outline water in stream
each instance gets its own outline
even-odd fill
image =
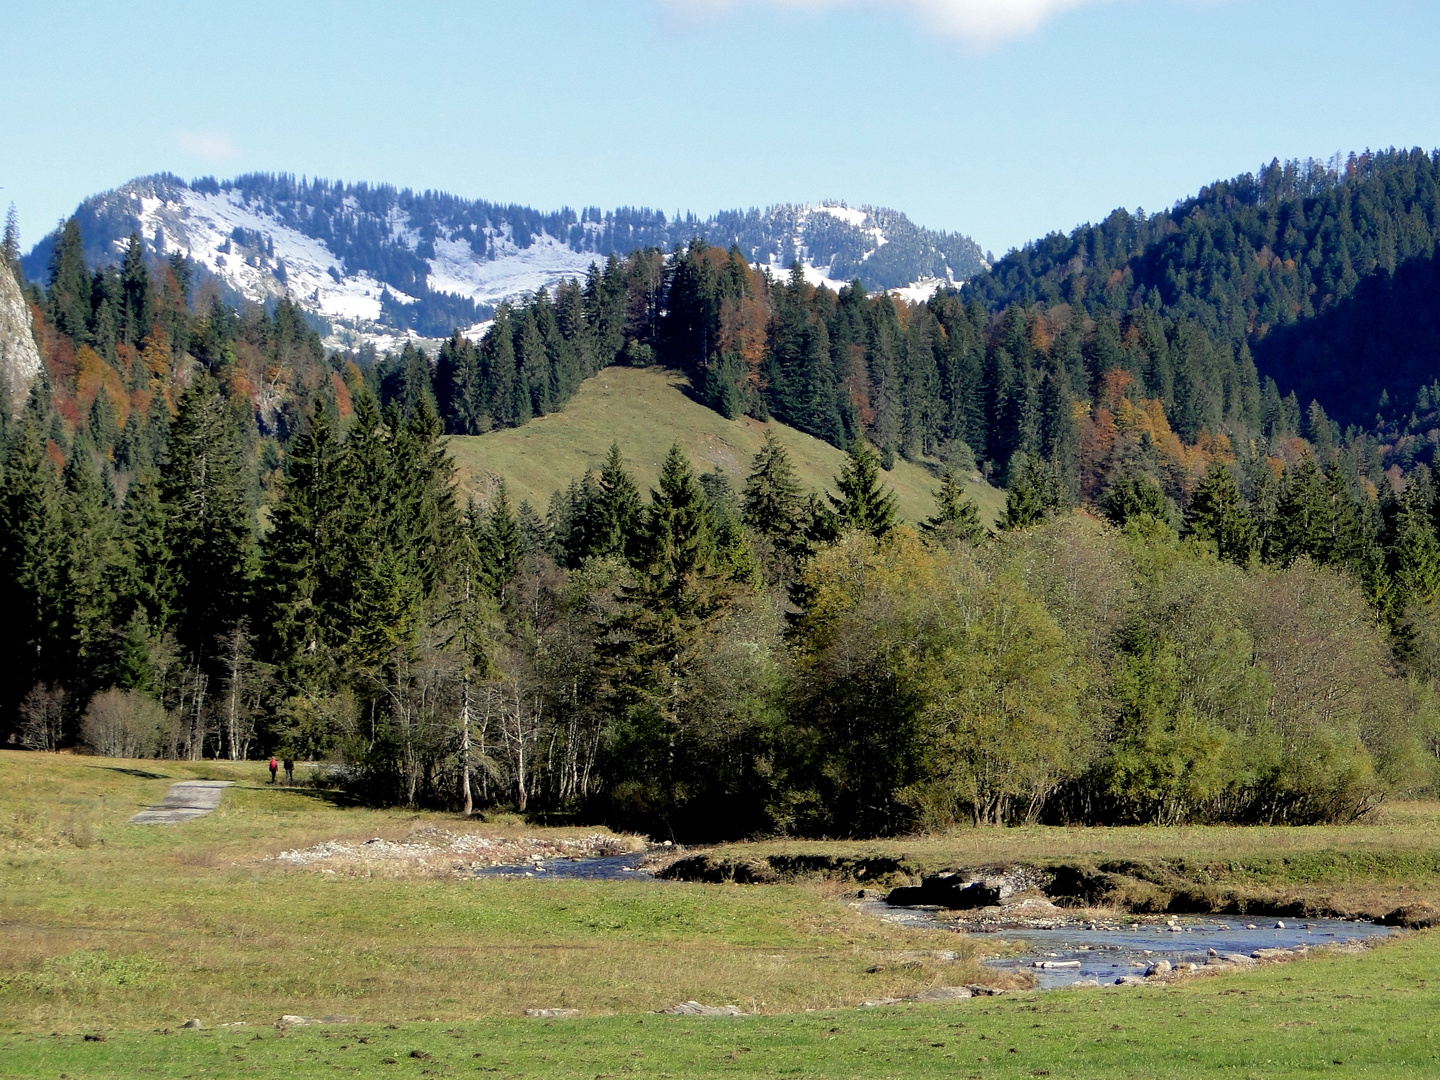
[[[615,856],[537,859],[526,863],[478,868],[473,871],[477,877],[520,877],[598,880],[616,880],[653,879],[653,874],[637,867],[644,856],[643,851]]]
[[[1053,928],[1014,926],[974,933],[994,939],[997,949],[1018,942],[1026,948],[1020,953],[986,961],[997,970],[1020,971],[1035,977],[1041,989],[1069,986],[1082,979],[1110,983],[1123,976],[1141,974],[1154,961],[1205,963],[1210,951],[1248,955],[1256,950],[1331,945],[1372,939],[1391,933],[1390,928],[1369,923],[1330,919],[1293,920],[1259,917],[1186,917],[1179,920],[1175,931],[1163,922],[1123,920],[1105,925],[1079,923]],[[527,863],[475,869],[476,876],[544,879],[655,880],[650,872],[639,867],[645,853],[630,853],[614,856],[536,860]],[[885,920],[905,925],[962,932],[954,923],[940,917],[941,908],[891,906],[880,900],[861,901],[860,910]]]
[[[1035,977],[1041,989],[1069,986],[1080,979],[1114,983],[1121,976],[1142,974],[1151,963],[1167,959],[1172,965],[1187,962],[1205,964],[1210,951],[1248,955],[1256,950],[1331,945],[1367,940],[1392,933],[1391,928],[1368,923],[1333,919],[1289,920],[1255,916],[1247,917],[1183,917],[1175,931],[1163,923],[1123,921],[1090,929],[1088,923],[1052,928],[1011,927],[983,932],[976,936],[992,935],[996,943],[1022,943],[1025,952],[985,961],[997,970],[1020,971]],[[937,917],[940,909],[932,907],[892,907],[881,901],[863,903],[862,909],[881,918],[911,926],[956,930],[956,926]],[[1063,966],[1037,967],[1037,963]]]

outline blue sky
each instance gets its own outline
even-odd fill
[[[226,176],[256,170],[378,181],[538,206],[646,205],[708,213],[717,209],[829,198],[897,207],[921,224],[966,232],[997,253],[1042,233],[1098,218],[1117,205],[1159,209],[1213,179],[1252,169],[1264,161],[1394,145],[1440,146],[1440,4],[1418,0],[766,0],[545,0],[392,3],[350,2],[29,3],[5,0],[0,98],[0,202],[16,202],[27,247],[85,196],[150,172]]]

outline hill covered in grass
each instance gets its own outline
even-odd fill
[[[791,455],[802,483],[808,488],[831,490],[846,454],[832,445],[773,420],[763,423],[745,415],[729,420],[685,394],[685,376],[661,369],[612,366],[586,381],[562,411],[538,418],[522,427],[501,429],[478,436],[452,437],[448,443],[460,469],[461,488],[483,497],[497,478],[504,478],[513,502],[528,500],[543,513],[551,495],[603,459],[611,443],[618,442],[643,492],[656,483],[661,462],[672,444],[678,443],[699,472],[723,470],[738,490],[767,429],[777,430]],[[886,483],[894,489],[901,518],[918,523],[935,512],[933,493],[940,480],[928,469],[898,458],[892,471],[883,474]],[[1004,493],[972,477],[966,484],[987,522],[1003,512]]]

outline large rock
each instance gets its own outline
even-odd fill
[[[32,382],[40,368],[41,360],[33,332],[32,313],[8,265],[0,260],[0,407],[7,407],[17,417],[23,408]]]
[[[1017,894],[1043,888],[1046,878],[1043,872],[1027,865],[951,872],[924,876],[919,886],[910,886],[893,889],[886,899],[889,904],[898,906],[919,905],[935,905],[956,910],[963,910],[999,906]]]

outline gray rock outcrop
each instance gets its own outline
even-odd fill
[[[8,265],[0,260],[0,407],[8,408],[12,416],[18,416],[23,408],[32,382],[40,368],[41,361],[34,337],[31,311]]]

